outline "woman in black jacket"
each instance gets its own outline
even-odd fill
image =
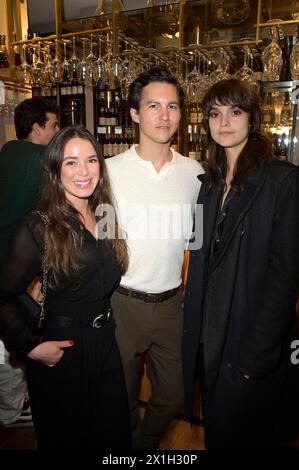
[[[206,449],[256,449],[279,448],[295,437],[299,427],[299,365],[293,360],[296,343],[296,303],[299,287],[299,170],[293,164],[273,160],[271,142],[260,132],[261,118],[260,99],[251,87],[235,78],[218,82],[209,89],[202,101],[203,121],[208,136],[209,152],[207,174],[199,177],[202,182],[198,203],[203,205],[203,244],[200,250],[191,251],[185,301],[185,320],[183,354],[186,400],[191,415],[194,401],[194,380],[199,375],[202,391]]]

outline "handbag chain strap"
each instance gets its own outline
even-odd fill
[[[44,237],[43,247],[42,262],[42,296],[43,296],[41,304],[41,308],[38,320],[37,321],[37,328],[41,328],[42,325],[46,315],[45,308],[46,296],[48,284],[48,276],[47,253],[47,244]],[[40,216],[44,222],[45,228],[48,226],[49,220],[46,214],[36,211]]]

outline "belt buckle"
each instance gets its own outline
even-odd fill
[[[95,317],[93,321],[92,322],[92,327],[97,329],[102,327],[109,319],[111,314],[111,309],[110,309],[106,312],[108,313],[103,313]]]
[[[157,294],[152,294],[148,293],[147,295],[146,293],[146,296],[144,300],[147,303],[153,303],[157,302],[156,297],[157,299]]]

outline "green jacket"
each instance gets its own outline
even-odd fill
[[[42,162],[45,146],[21,140],[15,140],[6,143],[2,148],[0,154],[0,264],[3,260],[10,236],[18,222],[20,218],[35,208],[38,200],[41,176]]]

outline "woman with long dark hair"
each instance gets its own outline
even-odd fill
[[[66,449],[87,450],[130,448],[130,428],[127,398],[120,358],[114,335],[115,328],[109,299],[127,265],[127,254],[125,241],[121,237],[105,238],[97,233],[96,207],[103,204],[113,208],[111,193],[104,160],[94,137],[84,128],[65,128],[55,135],[46,150],[41,196],[39,210],[26,216],[15,233],[3,267],[0,273],[0,317],[1,333],[8,348],[14,350],[25,359],[29,395],[39,449]],[[36,276],[44,277],[41,273],[44,255],[48,273],[45,305],[46,317],[42,334],[36,333],[25,323],[18,297]],[[113,219],[117,233],[117,221]]]
[[[203,122],[207,133],[209,158],[206,175],[199,176],[202,182],[198,203],[203,205],[203,244],[200,250],[190,252],[190,263],[186,291],[183,354],[186,396],[189,412],[192,413],[195,377],[199,376],[202,394],[206,449],[262,449],[282,447],[297,434],[299,426],[299,366],[292,358],[293,349],[296,345],[296,303],[299,287],[299,171],[293,164],[273,160],[271,142],[260,132],[261,118],[260,98],[250,86],[236,79],[219,81],[208,90],[202,101]]]

